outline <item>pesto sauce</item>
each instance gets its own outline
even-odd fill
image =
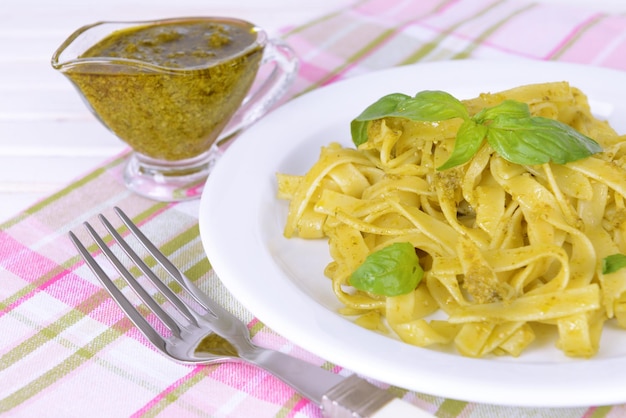
[[[220,336],[216,334],[210,334],[205,337],[201,341],[196,348],[195,351],[196,354],[204,353],[223,356],[239,357],[238,353],[235,347],[228,341]]]
[[[208,151],[232,115],[241,104],[254,80],[262,57],[263,45],[254,46],[256,39],[254,27],[244,22],[199,19],[172,21],[156,25],[139,26],[115,32],[97,43],[80,56],[88,62],[69,68],[65,73],[80,90],[94,112],[104,124],[136,151],[151,158],[174,161],[192,158]],[[106,62],[94,59],[106,56]]]

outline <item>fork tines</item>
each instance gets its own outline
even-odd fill
[[[152,343],[161,348],[165,345],[162,335],[150,324],[117,286],[74,233],[70,232],[70,238],[86,263],[114,299],[132,321]],[[181,329],[178,324],[155,300],[138,281],[135,277],[89,223],[85,221],[84,226],[105,257],[113,266],[135,293],[149,308],[170,332],[176,337],[181,338]],[[106,217],[99,215],[99,219],[107,231],[132,262],[142,273],[188,322],[197,326],[196,315],[190,311],[185,304],[155,273],[119,233]],[[208,310],[203,301],[198,299],[194,293],[189,290],[189,286],[182,274],[138,228],[122,210],[117,207],[113,209],[131,233],[174,280],[178,282],[204,309]]]

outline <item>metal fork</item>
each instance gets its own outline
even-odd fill
[[[213,363],[227,361],[243,361],[259,366],[285,382],[301,394],[319,405],[325,417],[342,417],[431,416],[355,375],[344,377],[283,353],[257,346],[251,342],[249,332],[245,324],[205,294],[160,252],[120,208],[113,209],[131,233],[172,279],[178,283],[192,300],[187,300],[170,289],[157,273],[146,263],[103,215],[99,215],[100,220],[110,235],[141,273],[170,304],[169,308],[159,303],[137,279],[124,264],[87,221],[83,224],[104,255],[130,287],[167,329],[169,333],[160,333],[139,311],[117,286],[74,233],[69,232],[70,237],[83,259],[117,303],[148,340],[165,355],[179,362],[191,364]]]

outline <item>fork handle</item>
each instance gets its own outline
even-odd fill
[[[377,387],[355,375],[350,375],[324,395],[321,406],[325,417],[340,418],[399,418],[430,418],[435,417],[428,412],[398,398],[386,391]]]
[[[274,350],[254,346],[251,350],[238,354],[241,358],[260,367],[269,372],[289,385],[301,394],[321,406],[322,398],[329,389],[341,383],[346,378],[336,374],[305,361]]]
[[[342,418],[366,417],[375,418],[395,418],[401,416],[405,418],[419,418],[432,417],[432,415],[414,406],[395,397],[388,392],[375,386],[355,375],[345,377],[336,374],[300,359],[276,351],[254,346],[252,349],[240,354],[240,358],[258,366],[269,372],[289,385],[302,395],[321,406],[325,417]]]

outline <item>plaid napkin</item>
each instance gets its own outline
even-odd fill
[[[196,367],[176,364],[156,352],[110,299],[76,253],[66,235],[70,229],[83,236],[81,223],[101,212],[112,215],[111,206],[122,207],[181,269],[200,287],[246,322],[256,342],[344,374],[350,373],[303,350],[264,326],[226,292],[205,258],[198,231],[198,202],[156,203],[132,194],[123,187],[121,177],[125,155],[121,155],[0,226],[0,411],[12,417],[152,416],[271,417],[320,417],[319,408],[267,373],[245,364],[225,364]],[[542,5],[523,0],[366,0],[300,27],[288,28],[282,34],[302,58],[301,72],[289,97],[353,76],[389,67],[427,61],[473,58],[559,60],[626,70],[626,17],[563,5]],[[614,417],[626,415],[626,405],[579,408],[519,408],[470,403],[410,392],[393,386],[388,390],[441,417]]]

